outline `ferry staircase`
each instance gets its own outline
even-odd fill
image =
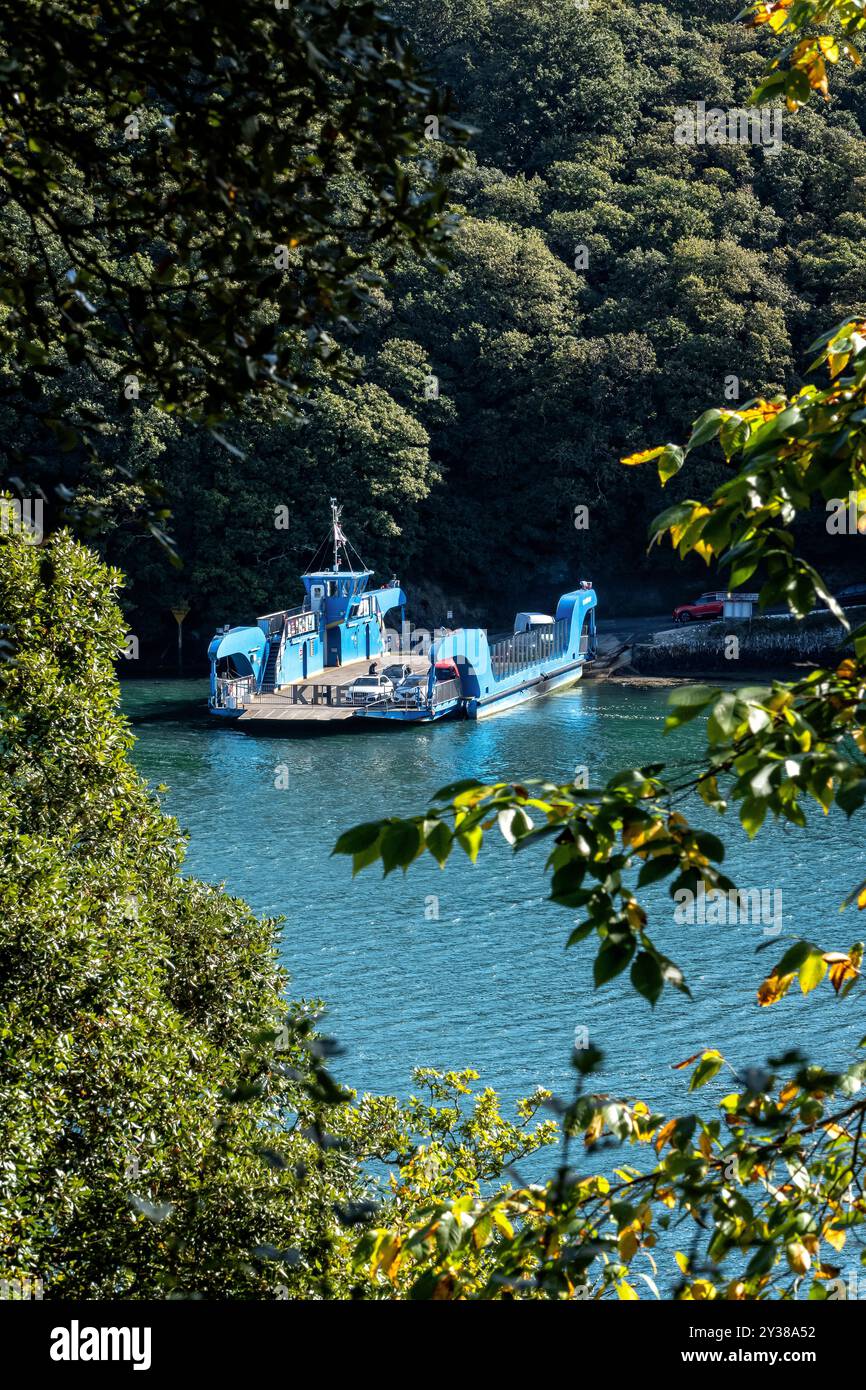
[[[269,639],[269,649],[261,686],[261,693],[274,693],[276,686],[276,679],[277,667],[281,646],[281,639],[279,635],[275,637],[272,635]]]

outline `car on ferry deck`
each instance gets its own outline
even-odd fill
[[[348,687],[348,700],[351,705],[365,705],[381,700],[387,700],[392,698],[394,694],[394,684],[388,676],[383,674],[360,676]]]
[[[399,703],[414,706],[420,704],[422,697],[426,692],[428,681],[428,674],[410,674],[406,675],[396,684],[393,699]]]

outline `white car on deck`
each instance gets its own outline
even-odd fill
[[[349,703],[359,706],[369,705],[374,702],[391,699],[394,693],[394,684],[388,676],[383,674],[360,676],[348,687],[348,697]]]

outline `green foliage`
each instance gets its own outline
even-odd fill
[[[0,537],[0,621],[14,655],[0,666],[0,1146],[0,1271],[4,1278],[41,1278],[48,1297],[277,1297],[329,1289],[331,1253],[344,1238],[333,1207],[352,1202],[363,1186],[347,1156],[323,1144],[321,1115],[343,1097],[325,1070],[326,1047],[315,1035],[311,1010],[287,1006],[274,948],[274,927],[222,890],[182,876],[184,838],[129,763],[130,733],[118,713],[113,663],[126,631],[115,598],[120,577],[62,532],[41,548],[16,535]]]
[[[5,212],[0,277],[4,398],[38,435],[52,481],[62,481],[85,450],[98,457],[100,437],[137,399],[162,413],[214,427],[252,398],[294,405],[316,362],[334,369],[334,328],[366,306],[396,245],[408,246],[433,262],[449,233],[440,177],[455,161],[447,136],[457,134],[436,92],[424,81],[393,23],[370,1],[263,5],[254,0],[203,4],[180,0],[119,0],[7,3],[0,5],[0,114],[4,130],[0,177]],[[441,123],[437,160],[416,158],[425,120],[433,114]],[[10,465],[32,477],[26,452],[9,440]],[[94,403],[79,398],[82,376]]]
[[[768,73],[759,83],[751,98],[758,104],[784,99],[789,110],[795,111],[809,101],[813,91],[818,91],[829,101],[828,67],[838,64],[843,55],[859,66],[862,60],[860,50],[851,39],[860,41],[866,26],[866,17],[856,0],[771,0],[748,5],[739,15],[752,27],[766,26],[786,44],[782,53],[770,63]],[[827,26],[834,32],[814,33]]]
[[[808,1066],[795,1051],[734,1079],[734,1089],[720,1101],[716,1118],[691,1114],[667,1120],[640,1102],[589,1093],[585,1083],[600,1058],[575,1054],[577,1081],[572,1104],[559,1106],[563,1134],[560,1165],[548,1184],[518,1184],[481,1195],[452,1180],[445,1195],[404,1212],[397,1201],[386,1210],[391,1219],[367,1234],[358,1247],[356,1262],[379,1296],[450,1299],[580,1299],[670,1297],[691,1301],[848,1297],[836,1255],[863,1252],[865,1214],[860,1183],[864,1102],[856,1099],[866,1073],[862,1059],[837,1074]],[[587,1158],[595,1149],[628,1146],[637,1152],[609,1174],[581,1172],[571,1152],[580,1137]],[[730,1064],[711,1048],[677,1065],[694,1068],[689,1090],[700,1089]],[[677,1243],[689,1250],[671,1248],[673,1225]]]

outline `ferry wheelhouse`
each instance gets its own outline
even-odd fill
[[[330,567],[317,567],[325,541],[304,576],[305,599],[300,606],[258,617],[255,626],[226,627],[213,638],[207,650],[211,668],[209,705],[213,714],[236,719],[256,697],[270,695],[314,679],[318,674],[382,656],[385,652],[385,617],[396,610],[400,622],[404,621],[406,597],[395,578],[384,588],[370,589],[371,569],[354,567],[348,556],[349,545],[340,525],[340,510],[331,498],[333,558]]]

